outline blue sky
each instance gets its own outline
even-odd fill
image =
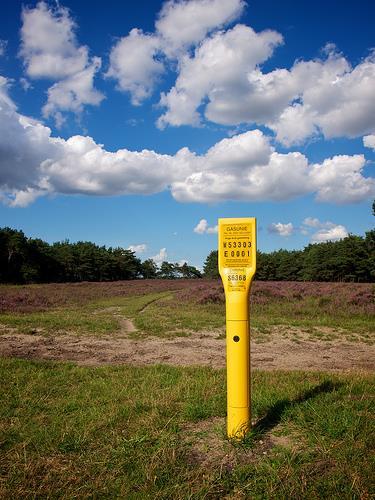
[[[26,234],[51,242],[61,240],[90,240],[102,245],[135,248],[139,257],[177,262],[185,260],[198,267],[217,244],[215,229],[218,217],[255,216],[258,220],[258,243],[261,250],[304,248],[307,243],[339,239],[350,233],[362,235],[374,226],[370,208],[375,195],[374,165],[375,155],[375,78],[374,3],[367,1],[296,2],[225,0],[108,2],[94,1],[29,2],[3,1],[0,24],[0,225],[22,229]]]

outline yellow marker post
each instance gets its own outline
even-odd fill
[[[226,335],[227,357],[227,431],[228,437],[242,438],[250,428],[250,343],[249,320],[249,296],[250,288],[256,269],[256,218],[224,218],[219,220],[219,245],[218,256],[219,270],[224,286],[226,301]]]

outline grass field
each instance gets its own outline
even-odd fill
[[[370,498],[373,492],[373,461],[371,457],[374,404],[372,390],[373,378],[369,375],[354,374],[337,376],[315,373],[255,372],[253,378],[253,417],[259,421],[243,444],[232,444],[224,439],[225,398],[224,393],[224,371],[204,368],[177,368],[161,366],[138,368],[127,366],[99,368],[81,368],[73,365],[12,360],[1,360],[1,474],[0,493],[3,498],[71,498],[94,497],[107,498],[326,498]]]
[[[254,371],[252,378],[252,430],[241,443],[227,441],[225,433],[225,371],[202,366],[182,367],[161,365],[141,366],[128,365],[85,367],[71,363],[0,358],[0,498],[89,498],[252,499],[285,498],[369,499],[374,497],[374,372],[353,370],[348,372],[290,371]],[[216,331],[219,339],[224,333],[224,303],[221,285],[215,281],[157,281],[149,282],[96,283],[0,287],[0,332],[26,333],[26,337],[58,338],[113,339],[134,337],[141,345],[156,337],[163,345],[173,339],[189,340],[189,336],[206,329]],[[311,283],[255,283],[252,294],[251,313],[253,340],[261,345],[273,336],[288,333],[291,342],[298,342],[300,336],[328,344],[346,342],[372,349],[374,330],[374,285]],[[135,331],[123,331],[125,319],[132,320]]]
[[[221,284],[216,281],[174,280],[150,280],[145,282],[93,283],[54,285],[37,285],[21,287],[0,287],[0,324],[14,328],[25,333],[65,333],[104,335],[118,332],[121,326],[119,315],[132,319],[142,336],[153,335],[164,336],[185,335],[192,331],[221,328],[225,325],[224,297]],[[251,298],[251,319],[254,340],[266,340],[276,325],[284,325],[298,327],[305,337],[333,340],[343,338],[350,341],[373,342],[375,305],[373,284],[336,283],[256,282],[253,287]]]

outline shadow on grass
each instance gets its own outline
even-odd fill
[[[258,420],[252,428],[251,433],[254,437],[259,438],[268,431],[275,427],[280,422],[285,411],[293,407],[310,399],[312,399],[321,394],[332,392],[341,386],[343,384],[336,382],[326,381],[311,389],[306,391],[296,398],[292,400],[284,399],[277,402],[269,408],[267,412],[262,418]]]

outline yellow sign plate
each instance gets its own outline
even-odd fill
[[[252,241],[252,237],[250,224],[242,223],[235,224],[222,224],[221,228],[222,236],[221,248],[223,257],[222,262],[223,267],[247,267],[251,266]]]
[[[249,288],[249,282],[255,273],[256,265],[256,222],[255,218],[236,218],[234,219],[219,219],[219,269],[226,291],[247,291]]]

